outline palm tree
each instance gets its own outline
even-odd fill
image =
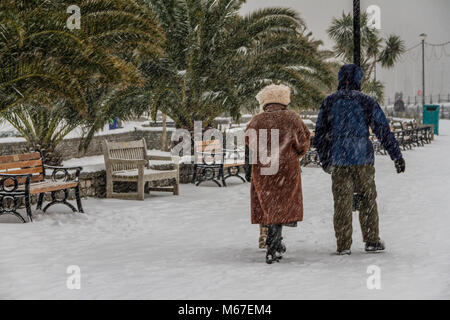
[[[255,95],[265,84],[282,82],[290,86],[294,92],[293,104],[300,108],[311,108],[318,105],[324,94],[319,86],[330,86],[333,82],[331,70],[320,54],[317,44],[307,36],[304,22],[294,10],[281,8],[269,8],[256,11],[244,16],[239,15],[239,11],[245,0],[147,0],[151,8],[158,16],[167,38],[167,46],[163,59],[143,65],[144,71],[149,80],[145,92],[145,98],[149,99],[154,116],[159,110],[171,117],[180,127],[192,129],[194,121],[203,121],[205,126],[210,125],[215,117],[226,113],[238,119],[242,110],[254,110],[256,106]]]
[[[62,160],[61,156],[56,150],[57,145],[72,131],[82,123],[82,118],[78,112],[65,100],[56,101],[52,99],[45,105],[20,105],[12,107],[2,113],[2,118],[10,123],[26,140],[30,151],[41,151],[44,155],[46,163],[52,165],[60,165]]]
[[[365,76],[363,80],[363,90],[373,96],[379,101],[383,100],[384,85],[376,79],[376,67],[378,63],[384,68],[393,68],[395,64],[405,51],[404,41],[397,35],[389,35],[385,38],[382,38],[378,30],[367,25],[368,17],[366,13],[361,14],[361,66],[364,72]],[[353,60],[353,18],[351,14],[343,12],[341,18],[333,18],[331,25],[327,31],[330,37],[335,43],[334,50],[336,57],[340,59],[345,63],[351,63]]]
[[[164,49],[165,37],[156,17],[143,0],[88,0],[78,1],[82,16],[81,30],[68,30],[66,26],[67,15],[66,11],[73,1],[47,0],[2,0],[0,7],[0,112],[10,109],[19,112],[29,108],[32,115],[39,106],[48,106],[52,113],[52,105],[61,103],[72,108],[83,117],[83,123],[90,126],[94,122],[107,121],[103,108],[110,97],[133,86],[144,86],[146,80],[139,67],[142,62],[150,61],[161,57]],[[39,117],[30,117],[29,113],[26,117],[29,121],[38,121]],[[5,118],[13,120],[11,113],[5,114]],[[96,115],[104,116],[99,119],[95,119]],[[41,125],[35,122],[35,126]]]
[[[81,1],[79,5],[82,11],[82,30],[67,30],[66,25],[67,15],[66,10],[72,1],[44,0],[1,0],[0,9],[0,111],[28,99],[34,101],[42,95],[60,95],[73,100],[76,108],[81,112],[86,110],[83,91],[85,81],[94,77],[101,83],[126,85],[138,83],[142,85],[144,81],[137,67],[128,61],[144,54],[155,56],[162,53],[163,34],[152,11],[140,1],[112,0]]]

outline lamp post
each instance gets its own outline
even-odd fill
[[[422,103],[424,107],[426,103],[425,86],[425,41],[427,37],[428,36],[424,33],[423,33],[419,35],[419,36],[422,42]]]
[[[353,0],[353,22],[354,44],[354,64],[358,66],[362,65],[361,64],[361,33],[360,35],[361,30],[360,17],[360,0]]]

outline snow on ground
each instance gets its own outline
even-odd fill
[[[408,170],[405,175],[397,175],[388,157],[377,157],[377,178],[382,237],[389,248],[385,253],[373,255],[365,254],[358,224],[355,214],[353,256],[334,256],[335,244],[332,221],[333,208],[330,177],[317,168],[305,168],[303,172],[305,219],[297,229],[285,229],[288,251],[285,258],[280,264],[265,265],[264,252],[258,249],[258,227],[249,224],[249,185],[236,182],[223,189],[207,185],[197,188],[191,185],[182,185],[180,197],[164,194],[153,194],[144,201],[104,200],[89,199],[84,202],[86,214],[71,214],[63,207],[53,207],[48,214],[37,215],[35,224],[0,224],[1,243],[0,250],[0,298],[24,299],[28,298],[97,299],[103,298],[170,299],[308,299],[316,298],[339,299],[450,298],[450,211],[449,207],[450,151],[450,121],[441,121],[442,134],[430,145],[405,152]],[[70,290],[66,288],[67,266],[76,265],[81,268],[81,290]],[[367,267],[377,265],[381,271],[381,290],[368,290],[366,283],[368,276]]]

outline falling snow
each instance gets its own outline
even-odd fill
[[[249,184],[231,183],[228,189],[205,185],[197,188],[191,185],[182,185],[180,197],[158,194],[147,198],[144,202],[134,201],[88,199],[84,202],[86,214],[71,214],[63,207],[53,207],[48,214],[39,215],[33,224],[1,224],[0,298],[50,298],[75,299],[81,298],[234,299],[300,299],[321,298],[340,299],[407,298],[450,299],[450,210],[448,204],[450,173],[450,121],[441,121],[441,135],[431,144],[404,153],[407,163],[407,174],[396,175],[391,159],[385,156],[378,156],[376,162],[381,234],[387,245],[386,253],[371,255],[364,253],[359,225],[354,218],[353,256],[334,256],[335,246],[332,221],[333,206],[330,177],[317,168],[305,168],[303,172],[304,212],[305,220],[296,228],[287,228],[285,234],[288,252],[280,264],[266,265],[264,251],[257,249],[259,227],[250,224]],[[81,290],[69,290],[66,285],[68,266],[79,266],[81,273]],[[369,290],[366,284],[368,276],[367,271],[370,266],[379,266],[381,273],[381,290]]]

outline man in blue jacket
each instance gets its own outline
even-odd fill
[[[343,66],[339,72],[339,87],[337,92],[327,97],[322,104],[318,118],[314,140],[325,172],[332,174],[332,188],[334,200],[334,223],[337,242],[337,253],[341,255],[350,255],[352,242],[352,210],[354,187],[358,190],[360,201],[360,220],[366,252],[372,252],[383,251],[386,247],[379,237],[379,220],[376,199],[377,195],[375,182],[374,151],[372,144],[369,138],[371,129],[394,162],[398,173],[405,172],[405,163],[397,141],[390,129],[389,124],[381,108],[375,100],[361,92],[361,83],[363,76],[361,68],[353,64]]]

